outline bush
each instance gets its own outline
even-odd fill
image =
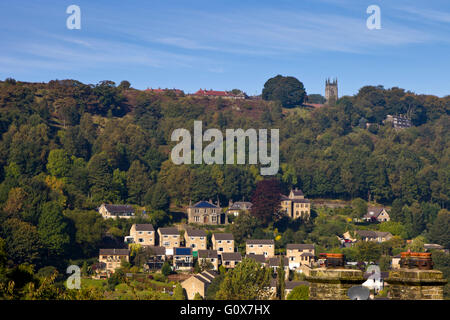
[[[295,287],[289,294],[287,297],[287,300],[309,300],[309,287],[305,285],[302,285]]]

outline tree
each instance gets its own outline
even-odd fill
[[[439,211],[439,212],[437,217],[430,228],[428,236],[429,240],[433,243],[441,244],[446,248],[450,248],[450,211],[443,209]]]
[[[64,254],[70,242],[69,236],[67,232],[67,224],[63,215],[61,206],[55,201],[44,203],[38,225],[38,233],[44,247],[50,256],[60,256]]]
[[[158,183],[152,187],[146,195],[146,202],[148,202],[153,210],[161,210],[165,211],[169,209],[170,203],[170,199],[168,194],[164,187],[161,183]]]
[[[118,88],[123,89],[129,89],[131,85],[129,81],[125,80],[124,80],[119,84]]]
[[[35,227],[30,224],[14,218],[5,221],[2,225],[2,235],[6,243],[6,251],[9,257],[15,264],[29,263],[33,264],[39,262],[41,245],[36,227]]]
[[[352,207],[356,218],[362,218],[366,213],[367,215],[367,211],[368,205],[367,207],[367,202],[360,198],[357,198],[352,201]]]
[[[233,235],[236,242],[239,243],[243,242],[246,239],[251,237],[255,230],[257,228],[261,226],[261,222],[255,217],[247,213],[243,212],[239,216],[234,219],[234,223],[230,226],[230,230]]]
[[[303,104],[305,97],[306,93],[302,82],[297,79],[293,77],[285,77],[278,75],[270,79],[265,83],[262,93],[262,99],[267,100],[280,101],[283,107],[287,108],[291,108]]]
[[[127,173],[127,182],[128,196],[129,196],[128,200],[132,202],[138,204],[143,204],[143,200],[144,196],[151,185],[151,181],[148,174],[148,169],[138,160],[132,161],[132,163]]]
[[[324,104],[326,101],[325,97],[320,94],[308,94],[307,98],[307,102],[309,103],[316,104]]]
[[[280,256],[280,264],[278,268],[277,269],[277,295],[280,300],[284,300],[285,298],[285,287],[286,289],[285,280],[284,260],[283,256]]]
[[[50,151],[47,164],[47,169],[51,175],[60,178],[67,177],[70,171],[71,167],[71,160],[69,156],[65,150],[61,149],[55,149]]]
[[[301,285],[296,287],[288,294],[287,299],[288,300],[309,300],[309,287],[306,285]]]
[[[244,258],[234,269],[228,271],[221,285],[219,290],[216,294],[216,299],[223,300],[256,300],[267,299],[270,294],[267,288],[269,287],[271,275],[270,269],[266,267],[263,267],[253,259]]]
[[[162,267],[161,272],[165,277],[166,275],[166,277],[172,273],[172,269],[168,261],[165,261]]]
[[[281,194],[281,190],[279,181],[275,179],[271,179],[269,180],[262,180],[256,184],[256,188],[252,196],[252,201],[253,205],[251,209],[251,214],[255,217],[261,220],[264,225],[266,225],[271,222],[279,218],[278,214],[280,205]]]
[[[181,283],[177,283],[174,290],[173,294],[173,298],[176,300],[187,300],[187,298],[185,292],[183,288],[180,284]]]
[[[381,255],[381,247],[378,243],[371,241],[360,241],[356,243],[355,247],[357,251],[358,262],[359,261],[369,261],[367,262],[374,261],[372,262],[378,261]]]

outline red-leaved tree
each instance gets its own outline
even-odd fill
[[[271,179],[267,180],[263,180],[257,183],[251,199],[252,204],[251,214],[261,220],[264,225],[267,225],[268,223],[277,219],[280,206],[281,193],[281,189],[280,182],[276,179]]]

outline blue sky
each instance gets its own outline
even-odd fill
[[[391,0],[387,1],[363,0],[251,0],[205,1],[201,0],[97,1],[1,1],[0,6],[0,79],[12,77],[18,80],[37,82],[55,79],[75,79],[87,83],[97,83],[102,80],[128,80],[136,89],[155,88],[179,88],[192,93],[201,88],[221,90],[242,89],[251,95],[260,93],[265,81],[278,74],[295,76],[304,83],[308,93],[324,93],[325,77],[338,77],[340,95],[353,95],[364,85],[398,86],[415,92],[442,96],[450,94],[450,1]],[[65,10],[71,3],[81,7],[81,30],[70,30],[65,26],[68,15]],[[381,9],[381,30],[369,30],[366,26],[368,5],[378,5]]]

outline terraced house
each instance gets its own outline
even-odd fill
[[[114,273],[116,269],[120,268],[122,261],[129,261],[129,249],[99,249],[99,267],[96,271],[99,276],[105,275],[108,277],[113,273]]]

